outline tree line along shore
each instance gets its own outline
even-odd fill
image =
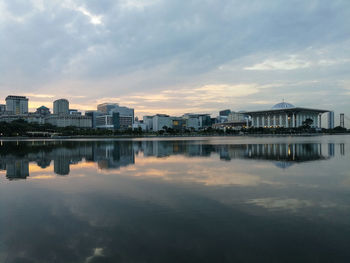
[[[201,135],[205,136],[214,135],[242,135],[247,134],[258,135],[269,134],[273,135],[288,134],[321,134],[319,133],[328,134],[333,134],[350,133],[350,130],[338,126],[333,129],[316,129],[306,125],[296,128],[253,128],[231,129],[215,129],[211,127],[199,131],[187,130],[188,129],[180,131],[170,128],[164,127],[164,130],[156,132],[145,132],[140,129],[114,130],[99,129],[71,127],[66,127],[62,128],[48,124],[29,123],[23,120],[16,120],[10,123],[4,122],[0,122],[0,137],[49,137],[72,136],[91,136],[100,137],[118,136],[122,137],[127,136],[135,137],[142,136],[190,136]]]

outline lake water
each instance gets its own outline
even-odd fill
[[[294,262],[350,262],[350,136],[322,136],[318,137],[229,137],[121,140],[37,141],[1,141],[0,151],[0,262],[75,262],[161,262]]]

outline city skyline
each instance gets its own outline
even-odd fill
[[[334,110],[337,124],[341,112],[350,117],[350,77],[349,73],[350,59],[350,4],[346,1],[323,2],[283,1],[259,2],[224,1],[219,4],[215,1],[188,1],[184,2],[154,0],[146,1],[129,0],[117,1],[52,1],[46,2],[34,0],[30,1],[6,1],[0,4],[0,32],[3,39],[0,45],[4,51],[0,63],[0,90],[1,104],[8,94],[20,94],[29,98],[30,112],[43,105],[50,108],[54,99],[66,98],[70,100],[72,109],[91,110],[103,102],[116,102],[134,108],[137,116],[161,113],[179,115],[188,112],[202,112],[214,114],[220,109],[247,110],[261,110],[269,108],[283,99],[295,105]]]

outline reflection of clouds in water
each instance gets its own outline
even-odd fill
[[[301,209],[312,207],[327,208],[332,208],[338,206],[334,203],[330,202],[317,202],[309,200],[304,200],[292,198],[283,199],[275,198],[271,198],[273,197],[269,198],[262,198],[254,199],[247,201],[248,204],[252,204],[265,208],[269,210],[287,210],[291,212],[295,212]]]
[[[156,178],[160,178],[167,181],[182,182],[191,182],[198,183],[210,186],[229,185],[254,186],[264,183],[269,184],[276,184],[275,182],[271,182],[264,180],[258,175],[253,175],[243,171],[238,167],[229,165],[221,166],[217,166],[217,160],[208,158],[204,163],[202,158],[190,158],[183,156],[171,156],[173,157],[159,158],[151,158],[149,163],[149,158],[144,158],[136,159],[136,163],[135,166],[121,168],[118,170],[103,171],[104,174],[119,174],[125,176]]]
[[[104,252],[103,248],[95,248],[93,252],[93,255],[88,257],[87,258],[85,261],[85,263],[92,263],[95,259],[102,258],[104,257],[104,253],[102,252]]]

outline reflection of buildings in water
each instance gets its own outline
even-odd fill
[[[244,159],[255,159],[273,161],[279,168],[288,168],[293,164],[298,162],[323,160],[333,157],[337,152],[345,156],[345,144],[319,144],[315,143],[297,144],[245,144],[215,145],[209,144],[204,141],[188,141],[184,140],[166,141],[158,141],[115,141],[55,142],[50,144],[47,142],[42,145],[37,145],[33,146],[27,145],[20,151],[20,155],[16,155],[15,149],[11,153],[12,146],[8,145],[6,149],[0,149],[0,170],[7,170],[7,176],[9,179],[20,178],[26,178],[29,174],[28,162],[36,162],[38,166],[45,168],[50,166],[52,159],[54,166],[54,172],[59,175],[68,175],[70,172],[70,165],[78,163],[84,160],[96,162],[100,169],[113,169],[127,166],[135,163],[135,153],[142,152],[145,157],[149,156],[164,157],[174,155],[183,155],[191,157],[196,156],[201,157],[209,156],[213,153],[219,154],[221,160]],[[340,147],[339,152],[337,147]]]
[[[330,156],[334,156],[335,150],[334,143],[329,143],[328,146],[328,155]]]
[[[335,144],[328,144],[328,155],[324,155],[322,151],[322,144],[312,143],[308,143],[306,144],[258,144],[236,145],[220,145],[216,147],[216,149],[220,156],[220,159],[225,160],[237,159],[238,158],[244,159],[265,160],[276,161],[276,166],[284,169],[289,167],[293,164],[298,162],[311,161],[324,160],[334,156],[334,152]]]
[[[210,156],[211,153],[215,151],[213,145],[194,143],[190,141],[145,141],[137,144],[137,152],[143,152],[144,156],[148,156],[165,157],[178,154],[182,155],[191,156]]]
[[[342,143],[340,145],[340,155],[343,155],[341,156],[345,155],[345,145],[346,144]]]
[[[26,179],[29,175],[29,163],[27,160],[15,159],[17,160],[12,160],[7,162],[6,165],[6,172],[7,170],[6,176],[9,180],[24,179]]]
[[[125,142],[115,142],[107,144],[101,144],[97,146],[99,147],[94,147],[94,161],[98,163],[98,167],[101,169],[117,169],[121,167],[127,166],[135,163],[135,153],[132,141]]]
[[[217,145],[216,147],[215,145],[215,150],[218,154],[219,152],[220,159],[223,160],[230,161],[231,159],[244,158],[246,155],[247,145]]]
[[[88,149],[92,147],[86,147],[86,145],[82,145],[81,143],[77,145],[79,146],[78,147],[72,148],[66,148],[64,147],[55,149],[51,154],[52,157],[54,161],[54,172],[59,175],[68,175],[70,172],[70,165],[72,164],[76,164],[82,161],[83,157],[87,158],[91,155],[92,151]]]
[[[36,162],[39,167],[43,169],[44,169],[50,166],[51,164],[51,160],[46,158],[42,158],[36,161]]]
[[[54,160],[54,172],[59,175],[68,175],[70,172],[70,159],[69,159],[65,156],[56,156]]]
[[[309,161],[323,160],[327,158],[322,154],[322,149],[321,144],[311,143],[306,144],[268,144],[248,145],[247,150],[247,158],[252,159],[274,160],[280,162],[276,165],[279,167],[286,168],[290,166],[290,163]]]
[[[4,160],[0,160],[0,170],[6,171],[6,163],[4,162],[2,161]]]

